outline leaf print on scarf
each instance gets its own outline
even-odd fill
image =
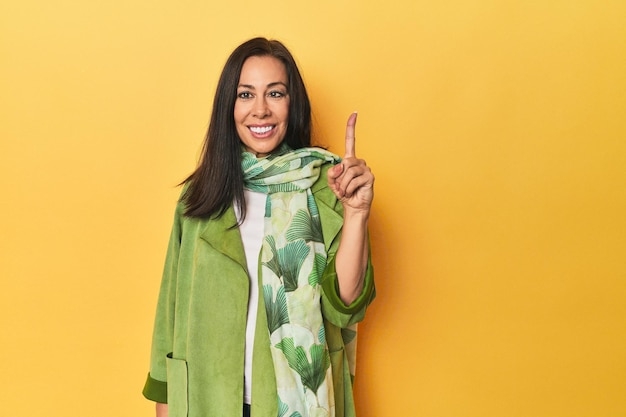
[[[289,366],[293,369],[300,375],[303,385],[308,388],[316,394],[319,388],[325,380],[326,372],[330,365],[330,359],[329,354],[324,345],[312,344],[309,351],[311,359],[310,363],[303,348],[294,346],[293,338],[286,338],[279,342],[275,347],[281,350],[287,359]]]
[[[319,211],[315,202],[315,197],[314,199],[313,194],[308,194],[307,197],[307,207],[309,208],[311,217],[315,218],[319,218]],[[320,226],[321,228],[321,223]]]
[[[310,249],[302,239],[295,242],[289,243],[283,248],[277,250],[275,240],[273,236],[267,236],[265,240],[270,248],[273,257],[268,261],[262,264],[267,267],[277,276],[283,278],[285,290],[287,292],[295,291],[298,286],[298,277],[303,264],[310,251]]]
[[[275,255],[279,268],[282,273],[276,276],[282,276],[285,289],[286,292],[295,291],[298,287],[298,279],[302,265],[310,251],[310,249],[302,239],[295,242],[289,243],[283,248],[277,250]]]
[[[289,318],[287,304],[284,287],[279,287],[277,291],[276,301],[273,300],[273,288],[269,285],[263,285],[263,292],[264,300],[266,307],[266,313],[270,335],[282,325],[289,323]]]
[[[293,217],[291,224],[285,234],[287,240],[294,241],[300,238],[305,240],[307,242],[312,241],[319,242],[323,242],[323,237],[321,223],[318,217],[311,217],[306,210],[298,210]]]
[[[245,173],[250,177],[254,177],[263,172],[263,167],[258,165],[256,158],[253,154],[246,152],[242,153],[242,169],[244,173]]]
[[[293,191],[299,191],[302,189],[293,183],[280,183],[278,184],[273,184],[272,187],[272,192],[275,193],[285,193]]]
[[[319,331],[318,334],[318,339],[320,343],[320,344],[324,345],[326,344],[325,327],[323,326],[321,326]]]
[[[258,174],[255,176],[257,180],[263,180],[269,178],[286,171],[285,168],[286,164],[283,164],[279,165],[269,165],[265,168],[263,172]]]
[[[281,401],[280,397],[278,397],[279,406],[278,407],[278,417],[284,417],[288,411],[289,408],[288,405]],[[292,413],[289,417],[303,417],[300,413],[296,411],[297,412]]]
[[[269,261],[261,263],[265,266],[271,270],[275,275],[279,277],[282,275],[279,261],[278,252],[276,248],[276,244],[275,240],[273,236],[267,236],[265,239],[269,247],[272,254],[272,258]]]
[[[319,277],[322,275],[326,265],[326,258],[323,254],[316,253],[314,260],[314,268],[310,275],[308,280],[310,285],[314,287],[319,284]]]

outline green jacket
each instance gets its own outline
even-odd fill
[[[249,286],[245,256],[239,228],[231,227],[237,223],[232,206],[221,218],[206,220],[183,216],[184,204],[178,203],[168,249],[157,309],[153,339],[150,370],[143,392],[144,396],[151,400],[168,404],[169,417],[230,417],[242,414],[245,337]],[[358,299],[350,306],[345,306],[339,297],[334,262],[343,222],[341,204],[327,185],[326,168],[312,189],[320,214],[325,245],[328,254],[327,265],[322,278],[322,310],[331,360],[337,417],[355,417],[352,383],[341,329],[363,320],[367,305],[375,298],[373,269],[369,260],[364,289]],[[269,344],[265,306],[260,295],[254,344],[251,413],[253,417],[278,417],[275,377]]]

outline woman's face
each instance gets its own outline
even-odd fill
[[[280,60],[269,56],[254,56],[247,59],[244,63],[240,76],[234,110],[234,119],[238,135],[247,150],[259,157],[264,157],[277,148],[284,140],[287,129],[290,98],[288,94],[288,80],[285,66]]]

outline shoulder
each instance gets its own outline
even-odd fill
[[[311,191],[318,207],[319,208],[326,206],[335,213],[339,215],[340,220],[343,216],[343,206],[334,193],[330,188],[328,184],[327,173],[328,170],[335,165],[327,161],[327,163],[322,164],[320,176],[311,188]],[[319,212],[325,214],[321,216],[323,220],[328,220],[328,210],[322,210]]]
[[[316,199],[323,199],[324,202],[334,207],[334,202],[337,201],[336,197],[332,191],[329,187],[327,174],[328,170],[335,165],[329,162],[325,162],[320,168],[321,169],[319,177],[310,189]]]
[[[235,216],[234,207],[232,203],[220,214],[216,214],[209,216],[191,216],[187,214],[188,205],[187,200],[187,195],[190,184],[186,182],[183,186],[176,204],[175,211],[175,217],[182,227],[186,229],[190,228],[196,231],[196,233],[200,233],[204,227],[211,223],[218,223],[220,224],[227,223],[230,228],[237,223]]]

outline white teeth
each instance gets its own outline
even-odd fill
[[[263,134],[268,132],[273,129],[273,126],[267,126],[265,127],[250,127],[250,130],[254,133],[259,134]]]

